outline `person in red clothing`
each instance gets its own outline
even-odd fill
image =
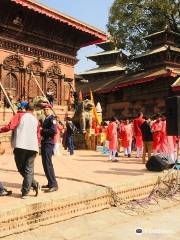
[[[109,142],[109,158],[110,162],[112,160],[113,162],[118,161],[114,158],[116,157],[117,149],[117,122],[116,124],[117,119],[114,117],[113,116],[107,128],[107,139]]]
[[[131,157],[131,148],[133,135],[133,131],[132,124],[128,122],[130,121],[127,119],[126,118],[124,122],[120,124],[120,134],[122,142],[122,146],[124,149],[124,155],[130,157]]]
[[[159,152],[160,148],[160,143],[162,132],[162,128],[163,126],[161,118],[159,114],[157,114],[155,122],[152,124],[151,129],[151,130],[153,134],[153,144],[152,149],[153,147],[153,153],[155,154]]]
[[[143,117],[143,113],[141,112],[139,112],[137,116],[138,117],[134,119],[133,124],[134,134],[136,142],[137,153],[136,156],[137,157],[139,158],[142,157],[143,142],[142,137],[141,128],[140,128],[142,124],[144,121]]]

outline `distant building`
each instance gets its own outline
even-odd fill
[[[147,114],[152,114],[165,111],[165,99],[169,96],[180,94],[180,34],[174,32],[167,28],[165,30],[149,35],[145,39],[151,43],[150,50],[133,58],[132,61],[140,63],[143,70],[132,74],[125,74],[124,71],[118,73],[119,77],[114,77],[114,73],[108,75],[105,81],[106,73],[104,78],[98,78],[91,74],[83,73],[82,76],[89,80],[89,83],[77,84],[77,89],[82,89],[83,94],[88,94],[90,87],[94,93],[94,95],[96,100],[101,102],[103,109],[103,116],[107,119],[114,115],[121,117],[134,117],[140,110]]]

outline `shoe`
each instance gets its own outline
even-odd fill
[[[8,196],[12,195],[12,191],[9,191],[5,189],[4,189],[0,192],[0,196]]]
[[[38,181],[36,187],[35,186],[33,190],[35,191],[35,196],[37,197],[41,189],[41,187],[39,183]]]
[[[57,191],[58,189],[58,187],[52,187],[44,191],[47,192],[45,193]]]
[[[132,157],[131,156],[131,154],[128,154],[128,158]]]
[[[28,193],[23,193],[21,197],[23,199],[28,199],[29,198]]]
[[[49,188],[48,183],[47,185],[43,185],[42,184],[41,189],[46,189],[47,188],[48,189]]]

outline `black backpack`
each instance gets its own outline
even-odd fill
[[[172,168],[173,165],[169,158],[161,155],[160,154],[156,154],[158,155],[151,156],[149,160],[148,160],[146,164],[146,168],[150,171],[162,171],[166,169]]]

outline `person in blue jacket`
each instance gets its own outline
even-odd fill
[[[54,169],[52,161],[52,157],[54,153],[53,151],[54,149],[54,137],[57,131],[57,125],[55,117],[52,114],[52,107],[50,104],[46,104],[43,109],[44,111],[45,119],[42,125],[41,136],[41,152],[43,168],[47,179],[48,180],[48,184],[42,186],[42,190],[44,187],[46,193],[47,192],[53,192],[58,190],[58,184],[56,180]]]

